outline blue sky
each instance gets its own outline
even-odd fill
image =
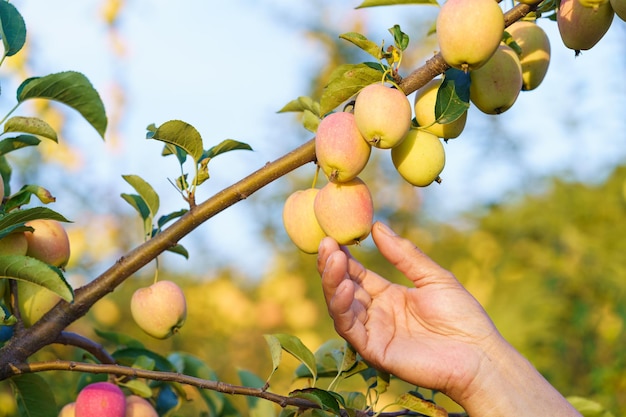
[[[46,73],[72,69],[85,73],[105,98],[113,80],[121,80],[127,100],[121,127],[123,143],[103,144],[92,129],[77,120],[69,132],[78,138],[88,157],[91,181],[112,188],[114,196],[130,191],[119,176],[132,173],[146,178],[165,198],[162,202],[165,211],[182,206],[167,180],[177,175],[175,161],[159,158],[161,145],[144,140],[146,125],[173,119],[181,119],[197,127],[208,146],[228,137],[249,143],[256,151],[231,153],[212,161],[210,182],[201,198],[220,190],[295,147],[299,139],[290,117],[275,112],[290,100],[307,93],[308,77],[318,67],[323,51],[298,30],[299,22],[319,15],[314,2],[236,0],[216,3],[198,0],[175,2],[140,0],[129,0],[118,29],[127,46],[124,60],[111,55],[105,28],[98,16],[103,0],[52,2],[14,0],[26,21],[36,69]],[[520,141],[521,150],[519,162],[479,154],[484,152],[485,135],[498,135],[491,116],[485,116],[472,108],[464,136],[448,144],[444,185],[423,191],[426,199],[444,218],[477,201],[492,200],[522,185],[519,168],[526,164],[536,173],[568,172],[583,179],[601,179],[608,169],[626,157],[626,86],[623,75],[626,68],[626,23],[617,20],[598,46],[577,58],[560,43],[555,22],[542,23],[552,42],[552,62],[544,83],[537,90],[521,94],[514,108],[497,117],[506,127],[506,134]],[[256,236],[258,231],[254,221],[247,221],[249,204],[243,202],[221,213],[194,233],[205,237],[214,257],[237,263],[240,253],[247,253],[246,271],[254,273],[266,267],[267,255]],[[322,17],[339,25],[357,15],[381,36],[395,23],[414,28],[410,22],[433,19],[435,8],[428,6],[400,6],[354,11],[360,1],[329,2],[330,13]],[[260,199],[270,195],[271,187],[252,196]]]

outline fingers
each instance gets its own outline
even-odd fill
[[[418,287],[431,283],[435,281],[439,282],[446,281],[457,283],[456,279],[451,273],[440,266],[425,254],[410,241],[397,235],[387,226],[377,221],[372,228],[372,235],[375,243],[383,256]]]

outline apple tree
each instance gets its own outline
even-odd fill
[[[24,79],[17,89],[15,106],[0,122],[3,128],[0,144],[1,205],[0,210],[0,264],[1,276],[0,379],[9,381],[17,401],[19,415],[47,416],[126,415],[177,415],[177,406],[186,398],[183,386],[196,387],[211,415],[266,414],[288,416],[303,413],[318,415],[454,415],[416,390],[408,390],[393,401],[394,411],[387,411],[377,403],[393,377],[371,367],[346,343],[329,342],[314,353],[293,335],[281,333],[264,335],[273,371],[263,377],[241,370],[239,385],[223,382],[199,359],[180,350],[163,356],[127,335],[99,331],[100,340],[92,340],[67,328],[85,315],[93,306],[166,251],[186,257],[189,252],[178,242],[203,223],[276,180],[305,165],[317,164],[310,189],[294,191],[285,202],[283,217],[286,233],[302,251],[314,254],[321,238],[327,235],[348,246],[366,240],[371,230],[376,198],[359,175],[374,153],[388,152],[401,180],[421,188],[440,181],[445,164],[445,142],[462,136],[468,109],[472,104],[485,113],[499,115],[513,106],[519,94],[538,88],[550,66],[550,41],[535,23],[536,18],[556,21],[563,43],[577,54],[599,42],[617,15],[624,20],[624,1],[545,0],[519,2],[509,8],[491,0],[448,0],[440,6],[435,32],[440,50],[417,69],[403,68],[403,56],[412,48],[409,37],[397,24],[388,30],[393,41],[380,44],[355,31],[342,34],[341,39],[372,56],[368,61],[341,65],[335,68],[319,97],[300,97],[286,104],[280,112],[299,112],[304,126],[315,137],[203,201],[197,201],[197,191],[209,178],[208,163],[226,152],[252,149],[247,143],[229,139],[208,146],[193,126],[179,119],[147,127],[146,138],[163,143],[163,155],[176,161],[182,174],[173,182],[184,206],[170,213],[161,214],[160,195],[139,175],[122,176],[133,192],[121,196],[136,211],[142,224],[143,242],[86,284],[73,289],[64,276],[71,249],[63,225],[69,218],[45,205],[55,200],[52,192],[32,183],[13,189],[11,154],[46,141],[58,142],[59,136],[51,125],[37,116],[13,116],[15,109],[31,99],[55,101],[76,111],[105,139],[108,120],[100,95],[83,73],[68,71]],[[174,338],[185,322],[187,310],[185,295],[176,283],[155,276],[153,285],[137,290],[131,302],[132,317],[142,330],[157,339]],[[16,7],[0,0],[0,34],[5,49],[1,63],[21,52],[26,40],[26,24]],[[40,375],[52,371],[81,373],[75,404],[55,404],[55,389]],[[281,364],[284,352],[297,359],[296,377],[307,381],[306,387],[281,394],[270,390],[272,376]],[[65,344],[85,353],[82,360],[31,361],[34,354],[50,344]],[[365,0],[359,8],[413,3],[416,7],[439,6],[435,0]],[[247,410],[237,409],[230,397],[246,396]],[[362,389],[344,390],[342,383],[359,379]],[[98,401],[106,397],[109,408],[98,408]],[[104,349],[103,340],[118,346],[112,350]],[[405,97],[415,92],[414,103]]]

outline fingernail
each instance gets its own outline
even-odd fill
[[[389,236],[394,237],[398,235],[391,229],[388,226],[381,222],[377,222],[377,226],[381,232],[382,232]]]

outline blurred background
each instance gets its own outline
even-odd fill
[[[17,0],[12,2],[24,16],[28,31],[26,50],[5,60],[1,73],[0,114],[15,106],[14,89],[26,78],[72,69],[87,75],[103,98],[110,122],[105,142],[78,114],[62,106],[35,101],[19,108],[15,114],[40,116],[61,132],[59,141],[11,154],[14,190],[27,183],[48,188],[58,200],[50,206],[71,219],[72,258],[66,274],[75,287],[91,280],[142,239],[141,220],[118,195],[133,191],[120,175],[136,174],[148,181],[161,195],[162,215],[186,206],[170,181],[181,175],[175,159],[161,156],[162,144],[145,139],[146,126],[181,118],[198,129],[207,148],[229,137],[250,144],[255,151],[235,151],[218,157],[209,164],[211,178],[198,191],[199,202],[312,138],[294,114],[276,114],[287,102],[300,96],[319,98],[328,76],[337,65],[370,60],[337,36],[355,30],[378,42],[394,42],[387,29],[398,23],[412,40],[400,71],[405,75],[431,57],[437,47],[434,36],[428,36],[438,9],[432,6],[399,6],[355,10],[360,1],[314,0],[296,3],[283,0],[235,0],[216,4],[202,1],[95,0],[56,2]],[[617,18],[599,45],[577,57],[560,42],[555,22],[544,19],[539,22],[551,38],[552,60],[545,80],[537,90],[521,93],[514,107],[500,116],[488,116],[471,107],[466,128],[461,137],[447,142],[443,182],[421,189],[410,187],[394,171],[387,152],[374,152],[363,177],[373,191],[377,219],[386,221],[456,275],[486,308],[507,340],[524,353],[563,394],[590,397],[620,416],[626,413],[626,357],[623,353],[626,313],[626,132],[626,24]],[[278,180],[210,220],[180,242],[190,251],[189,261],[175,254],[161,255],[159,278],[179,281],[188,296],[189,318],[181,333],[166,341],[153,341],[142,335],[129,317],[128,303],[133,290],[150,282],[156,265],[150,265],[97,305],[73,329],[96,338],[93,328],[130,333],[163,354],[179,349],[201,357],[226,382],[238,383],[236,369],[247,368],[265,377],[272,369],[263,334],[285,332],[299,336],[312,351],[336,335],[324,307],[313,256],[299,253],[285,235],[279,214],[287,194],[311,185],[316,168],[311,163]],[[404,282],[374,250],[370,238],[353,252],[369,267],[398,282]],[[286,392],[295,383],[288,359],[272,380],[275,392]],[[180,415],[197,415],[203,404],[194,401],[179,410]],[[75,387],[77,375],[49,374],[51,378]],[[54,358],[68,351],[55,347],[39,353],[39,359]],[[72,400],[76,392],[54,390],[60,405]],[[10,408],[0,407],[0,415],[13,415]]]

